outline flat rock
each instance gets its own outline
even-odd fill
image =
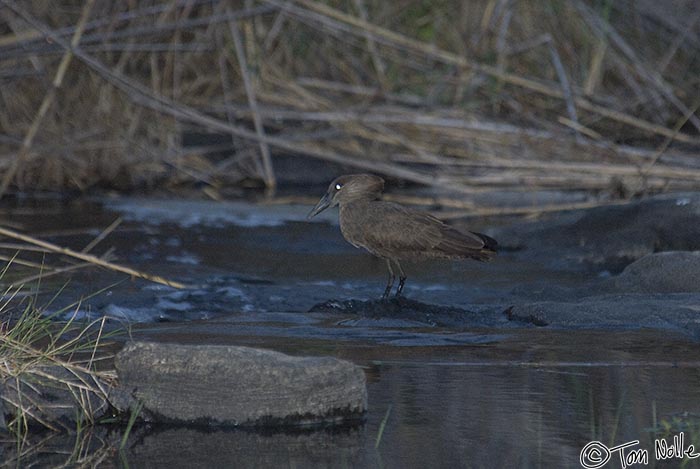
[[[634,262],[625,268],[623,272],[610,280],[618,290],[630,292],[663,293],[700,292],[700,251],[675,251],[671,252],[665,252],[648,255]]]
[[[135,400],[143,403],[143,418],[151,421],[213,425],[259,425],[336,423],[360,418],[367,408],[367,398],[364,373],[361,368],[349,362],[330,357],[294,357],[274,351],[235,346],[187,345],[147,342],[131,342],[117,355],[115,361],[122,397],[113,397],[114,405],[125,411]]]
[[[607,270],[614,273],[621,272],[628,264],[649,254],[661,251],[687,251],[700,250],[700,238],[697,234],[700,223],[700,193],[681,193],[677,194],[666,194],[624,204],[597,207],[589,209],[547,215],[533,222],[518,223],[489,233],[498,240],[504,251],[518,251],[518,255],[540,263],[545,263],[556,268],[568,269],[577,265],[599,270]]]
[[[700,295],[691,293],[667,293],[665,294],[605,294],[569,302],[554,301],[517,304],[507,309],[506,314],[511,321],[559,328],[614,329],[631,329],[648,328],[678,330],[695,338],[700,337]]]

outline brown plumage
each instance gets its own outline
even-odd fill
[[[409,209],[397,204],[380,200],[385,181],[380,177],[368,174],[341,175],[331,183],[326,193],[308,215],[309,219],[331,206],[339,205],[339,215],[341,232],[348,242],[386,260],[390,275],[383,297],[389,297],[395,278],[393,265],[398,268],[399,282],[396,295],[401,295],[406,278],[399,262],[405,260],[421,260],[438,258],[449,259],[473,259],[485,262],[495,255],[497,243],[494,239],[479,233],[458,231],[429,214]]]

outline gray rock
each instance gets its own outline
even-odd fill
[[[519,223],[488,233],[498,240],[504,251],[517,250],[520,256],[558,268],[568,269],[573,266],[580,265],[619,273],[630,263],[648,254],[661,251],[685,251],[700,250],[700,237],[697,230],[700,225],[700,193],[683,194],[667,194],[621,205],[604,206],[583,210],[546,215],[534,222]]]
[[[272,351],[233,346],[187,345],[144,342],[129,343],[117,356],[115,362],[120,384],[121,397],[114,393],[113,403],[124,412],[136,399],[143,404],[144,418],[155,421],[223,425],[309,424],[357,419],[366,411],[367,401],[364,372],[355,364],[330,357],[295,357]]]
[[[627,266],[621,274],[611,279],[615,287],[621,291],[633,292],[662,293],[700,292],[700,251],[689,252],[685,251],[675,251],[648,255]]]
[[[541,302],[518,304],[507,309],[504,313],[511,321],[558,328],[617,329],[629,329],[648,328],[676,330],[697,338],[700,334],[700,295],[693,293],[633,294],[604,294],[569,302]]]

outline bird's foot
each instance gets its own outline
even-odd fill
[[[398,298],[402,296],[402,293],[406,279],[406,277],[399,277],[399,284],[395,294],[395,297]]]

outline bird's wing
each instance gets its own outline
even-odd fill
[[[440,220],[428,214],[411,210],[396,204],[385,202],[374,202],[381,205],[377,210],[369,210],[365,215],[365,228],[364,232],[367,248],[381,255],[382,251],[395,254],[399,258],[398,253],[404,253],[410,257],[411,253],[418,255],[422,253],[431,252],[435,255],[454,256],[463,256],[483,249],[486,244],[484,239],[477,235],[470,232],[463,233],[447,225]]]

